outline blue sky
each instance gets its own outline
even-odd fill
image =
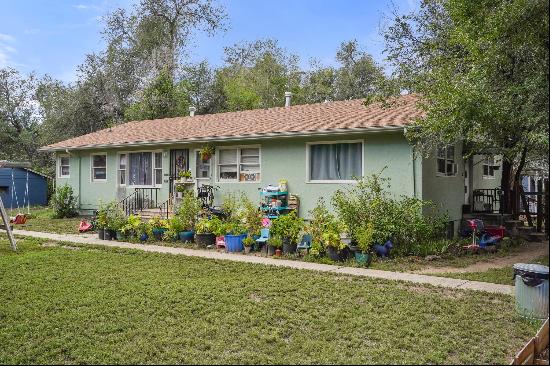
[[[219,0],[227,8],[229,29],[212,37],[197,33],[194,44],[189,47],[189,60],[194,61],[206,59],[215,65],[220,65],[224,46],[243,41],[250,41],[260,38],[275,38],[284,47],[300,56],[303,65],[307,67],[309,58],[315,57],[325,64],[333,64],[335,53],[340,43],[345,40],[357,39],[378,61],[382,61],[383,42],[378,29],[394,7],[403,13],[417,6],[418,0],[288,0],[284,1],[250,0]],[[74,81],[76,66],[83,62],[86,54],[104,48],[100,33],[102,28],[101,17],[118,7],[129,7],[132,0],[3,0],[0,4],[0,67],[11,66],[25,73],[35,71],[40,74],[47,74],[67,82]]]

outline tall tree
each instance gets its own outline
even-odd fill
[[[0,71],[0,147],[0,159],[7,159],[19,161],[23,160],[34,161],[38,154],[37,150],[38,146],[38,128],[39,124],[37,103],[35,97],[37,83],[35,75],[31,74],[27,77],[23,77],[18,71],[12,68],[2,68]]]
[[[395,76],[401,87],[421,95],[421,107],[426,110],[426,117],[418,121],[418,128],[412,129],[410,137],[425,151],[432,151],[436,145],[461,141],[468,147],[470,153],[485,153],[503,155],[502,187],[504,192],[504,211],[510,212],[510,188],[519,181],[527,156],[539,155],[548,151],[548,95],[549,4],[547,0],[424,0],[418,12],[396,17],[385,33],[388,57],[395,69]]]

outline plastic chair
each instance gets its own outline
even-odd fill
[[[268,241],[269,237],[269,232],[270,232],[268,228],[262,228],[260,232],[261,234],[259,238],[257,240],[256,238],[256,243],[260,245],[260,246],[264,244]]]
[[[218,236],[220,237],[216,237],[216,248],[219,249],[226,249],[226,245],[224,236]]]
[[[309,234],[304,234],[300,242],[297,247],[298,252],[299,251],[302,250],[306,250],[307,253],[311,249],[312,243],[312,236]]]

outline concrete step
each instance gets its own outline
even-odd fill
[[[517,228],[517,229],[519,237],[526,240],[529,240],[529,236],[533,233],[535,232],[535,228],[530,226],[521,226]]]
[[[532,232],[528,235],[527,239],[528,241],[535,242],[541,242],[547,240],[547,238],[546,233],[540,232]]]

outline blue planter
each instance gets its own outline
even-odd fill
[[[225,240],[226,248],[228,252],[242,252],[244,249],[243,241],[246,237],[248,235],[244,234],[242,235],[226,235],[224,236]]]
[[[152,228],[152,233],[155,239],[159,240],[163,240],[162,239],[164,232],[168,229],[162,228],[154,228],[153,230]]]
[[[359,251],[355,251],[355,258],[357,263],[364,266],[369,266],[372,259],[371,255],[367,253],[363,253]]]
[[[148,239],[148,235],[147,233],[143,233],[144,234],[141,234],[139,239],[141,240],[139,241],[147,241]]]
[[[193,242],[194,236],[194,232],[192,231],[182,231],[184,232],[179,232],[179,239],[184,242]]]

